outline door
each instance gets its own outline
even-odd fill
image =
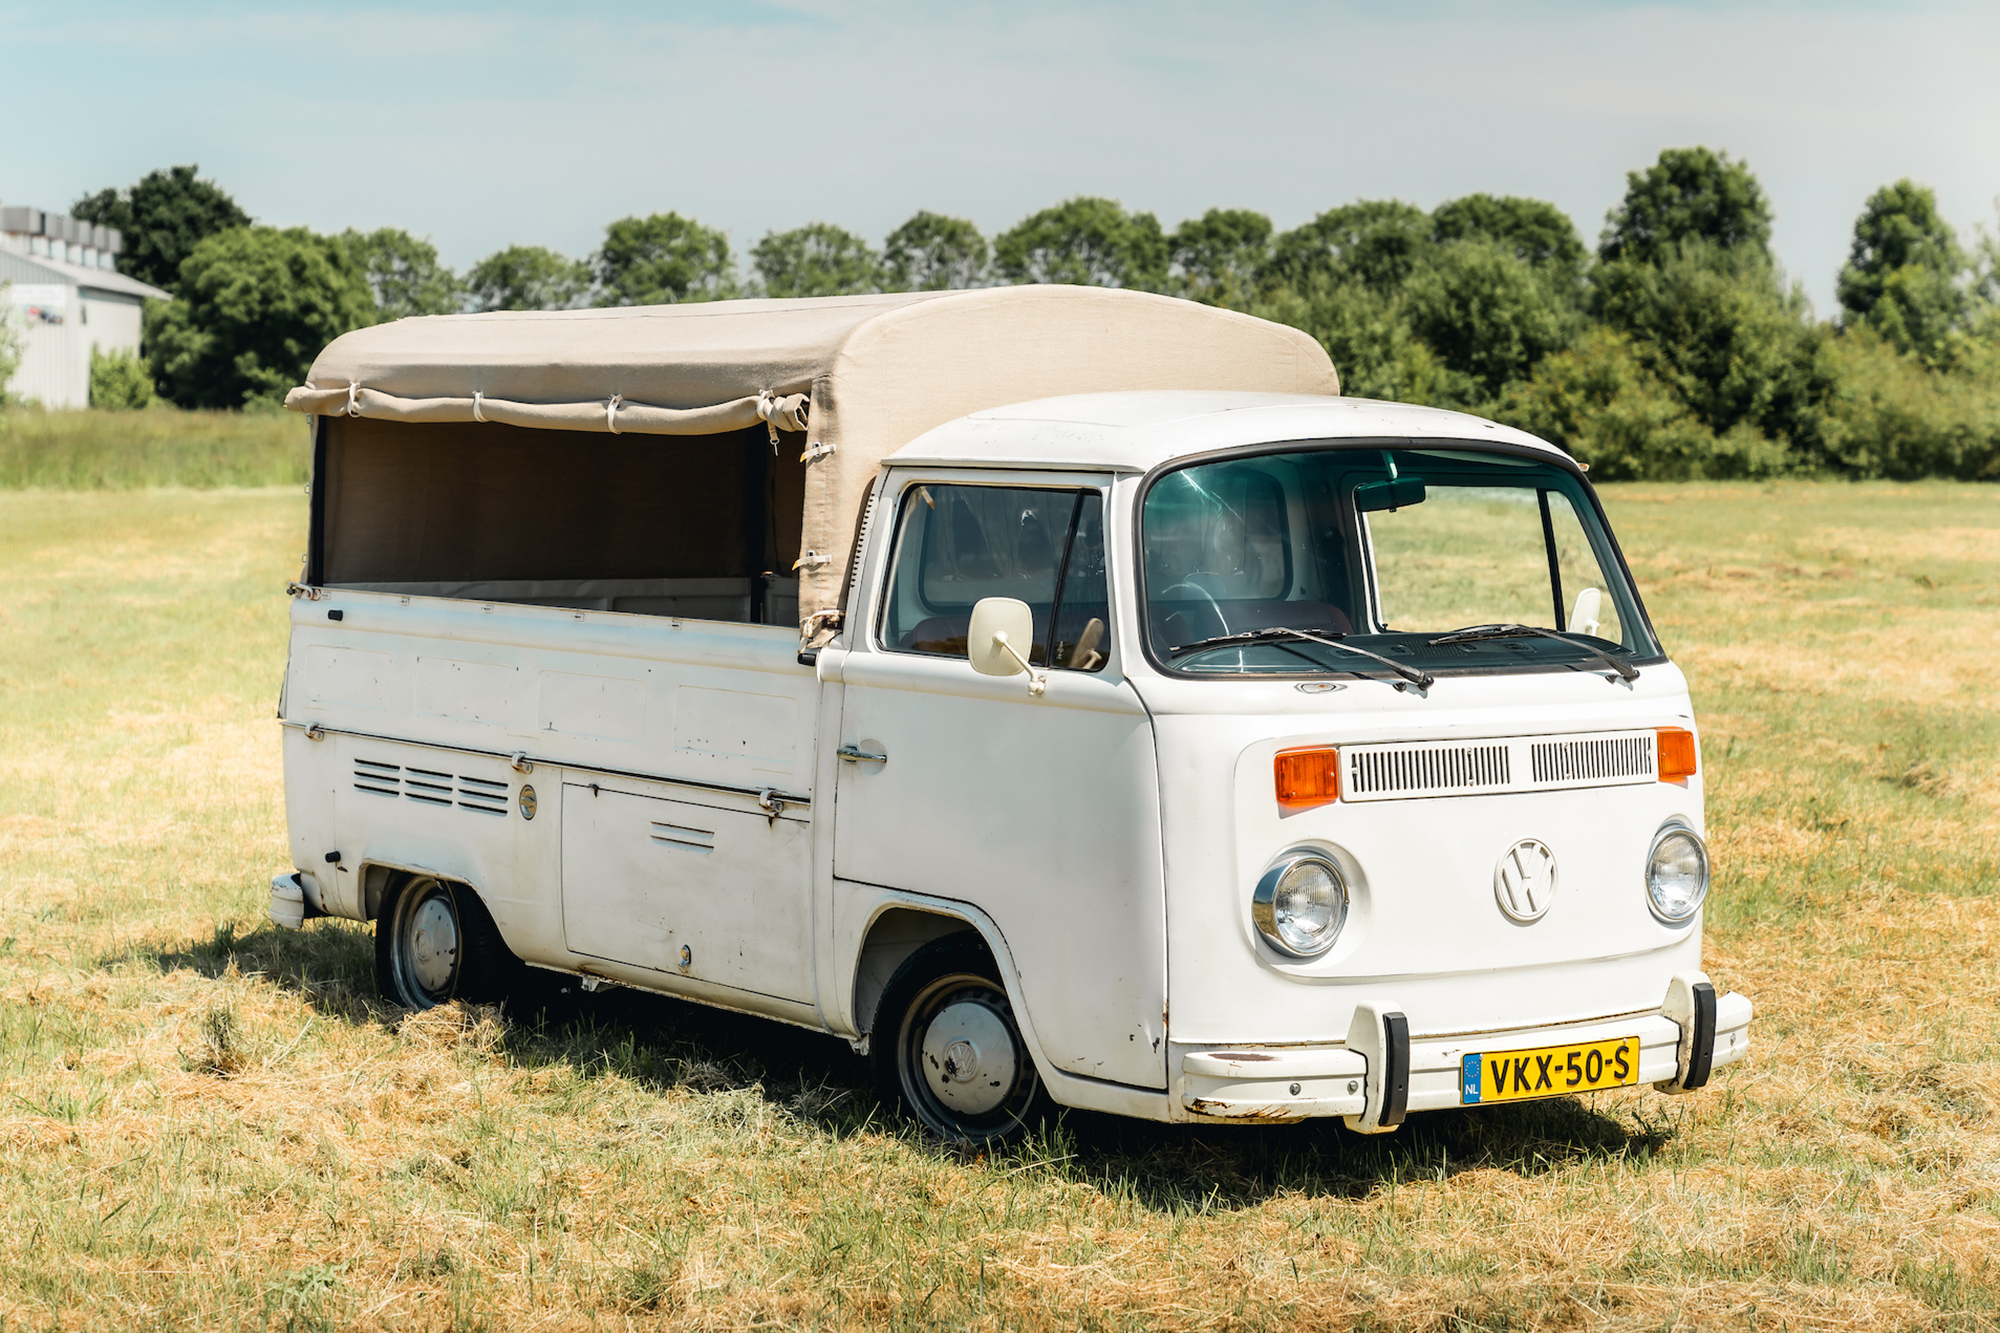
[[[772,820],[765,814],[692,799],[678,799],[596,783],[565,783],[562,804],[563,909],[566,944],[575,953],[808,1004],[814,999],[808,888],[809,823],[785,813]]]
[[[880,760],[843,760],[836,782],[835,876],[962,901],[983,909],[999,925],[1020,974],[1027,1017],[1049,1060],[1071,1073],[1149,1088],[1164,1087],[1164,903],[1156,772],[1150,721],[1135,692],[1116,670],[1117,646],[1108,641],[1101,494],[1093,490],[929,484],[904,493],[879,631],[843,661],[842,745]],[[964,656],[971,605],[990,594],[1028,601],[1037,627],[1031,658],[1040,670],[1053,656],[1045,693],[1031,696],[1026,676],[981,677]]]

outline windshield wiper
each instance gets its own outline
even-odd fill
[[[1636,680],[1640,673],[1634,668],[1576,636],[1545,628],[1518,624],[1507,623],[1474,626],[1446,634],[1428,641],[1431,647],[1503,638],[1546,637],[1579,648],[1600,660],[1626,682]]]
[[[1411,668],[1388,658],[1340,641],[1340,636],[1327,636],[1284,627],[1270,627],[1204,639],[1169,649],[1174,658],[1200,649],[1283,639],[1294,639],[1312,642],[1362,656],[1389,668],[1405,680],[1427,691],[1435,682],[1435,678],[1425,670]]]

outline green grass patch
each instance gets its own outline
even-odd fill
[[[189,411],[158,405],[141,411],[0,409],[0,489],[124,490],[164,487],[255,487],[304,484],[310,473],[309,419],[290,412]]]

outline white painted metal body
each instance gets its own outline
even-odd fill
[[[1455,414],[1362,401],[1253,395],[1131,394],[1053,401],[979,414],[928,433],[888,461],[840,639],[802,666],[791,629],[325,589],[298,596],[284,700],[288,817],[304,895],[317,911],[368,920],[388,870],[433,872],[475,886],[511,949],[527,961],[765,1015],[866,1042],[888,973],[923,940],[970,926],[993,948],[1039,1071],[1057,1102],[1165,1120],[1365,1116],[1372,1068],[1356,1013],[1408,1016],[1410,1110],[1460,1104],[1459,1063],[1466,1053],[1637,1035],[1643,1083],[1673,1080],[1682,1028],[1661,1010],[1673,979],[1700,973],[1700,920],[1669,928],[1649,912],[1641,875],[1652,836],[1670,818],[1703,828],[1702,780],[1537,778],[1531,748],[1557,737],[1610,739],[1695,724],[1684,677],[1663,659],[1628,683],[1585,671],[1441,678],[1426,692],[1363,679],[1309,691],[1283,679],[1190,679],[1159,670],[1142,654],[1134,505],[1152,468],[1214,451],[1288,441],[1451,441],[1560,455],[1521,433]],[[1113,625],[1102,672],[1051,671],[1040,696],[1021,677],[980,676],[964,661],[886,651],[873,634],[897,498],[907,486],[958,483],[1100,489]],[[1272,756],[1294,745],[1423,745],[1443,742],[1511,746],[1513,779],[1495,790],[1335,803],[1286,815],[1272,796]],[[1275,857],[1297,847],[1332,856],[1349,876],[1352,913],[1334,949],[1309,962],[1287,960],[1259,939],[1249,891]],[[1520,926],[1495,907],[1495,862],[1522,838],[1540,839],[1561,859],[1559,890],[1543,919]],[[1729,994],[1717,1007],[1716,1066],[1747,1051],[1748,1000]]]

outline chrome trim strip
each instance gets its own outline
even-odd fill
[[[299,730],[315,738],[332,735],[407,745],[496,759],[516,764],[522,762],[617,778],[627,778],[766,799],[775,797],[790,805],[810,806],[813,798],[764,786],[743,786],[629,770],[622,770],[537,756],[515,751],[503,752],[327,726],[316,722],[310,724],[279,718],[281,728]]]

